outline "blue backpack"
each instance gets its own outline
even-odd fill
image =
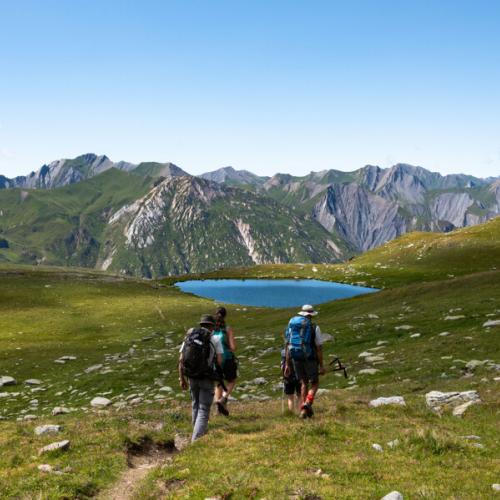
[[[309,319],[299,315],[292,318],[291,319],[285,332],[286,343],[292,359],[297,360],[311,360],[316,358],[316,352],[314,348],[314,341],[315,327]]]

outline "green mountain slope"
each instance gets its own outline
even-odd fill
[[[221,267],[270,262],[335,262],[349,253],[342,241],[326,232],[319,224],[303,217],[265,197],[238,189],[233,189],[191,177],[151,178],[148,174],[158,177],[173,165],[141,164],[141,174],[110,169],[86,181],[56,189],[44,190],[5,189],[0,192],[0,261],[22,263],[89,267],[148,277],[210,270]]]

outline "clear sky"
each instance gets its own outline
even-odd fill
[[[9,176],[24,174],[53,160],[89,152],[108,155],[113,161],[171,161],[193,174],[229,165],[267,175],[280,171],[301,174],[329,168],[353,170],[367,164],[386,166],[403,161],[445,173],[464,172],[482,176],[500,176],[500,1],[423,0],[315,1],[242,0],[114,1],[108,0],[0,0],[0,173]]]

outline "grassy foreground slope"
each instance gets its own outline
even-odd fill
[[[386,288],[379,293],[321,305],[319,321],[324,331],[336,335],[338,342],[324,345],[327,359],[337,352],[349,366],[349,380],[329,372],[322,380],[322,387],[329,391],[318,396],[315,419],[305,422],[281,414],[278,351],[282,329],[292,311],[229,306],[229,315],[238,335],[242,377],[230,419],[212,418],[210,434],[152,471],[133,493],[136,498],[290,498],[378,498],[396,488],[407,498],[495,498],[490,484],[500,482],[498,428],[500,401],[497,365],[500,361],[499,327],[484,327],[485,322],[500,318],[500,263],[498,220],[448,236],[455,244],[450,247],[438,236],[420,260],[411,260],[411,249],[428,248],[428,242],[411,234],[343,266],[266,266],[254,268],[254,275],[312,276],[347,281],[365,280],[369,284],[383,283]],[[178,345],[186,328],[214,306],[210,301],[182,294],[173,287],[98,274],[2,268],[0,275],[0,374],[16,377],[18,385],[0,387],[0,430],[0,498],[85,498],[101,494],[127,469],[128,451],[146,438],[168,447],[176,434],[189,434],[188,396],[177,389],[175,370]],[[462,419],[447,414],[440,418],[425,407],[423,394],[431,390],[478,390],[484,404],[470,408]],[[367,402],[376,396],[404,395],[408,407],[369,409]],[[63,439],[71,439],[70,450],[39,457],[39,447]],[[57,435],[34,436],[35,425],[58,422],[64,429]],[[110,398],[115,405],[103,411],[90,408],[90,400],[99,394]],[[46,474],[36,468],[44,462],[66,472]],[[368,350],[384,358],[370,363],[358,354]],[[67,406],[70,414],[51,416],[54,406]],[[69,354],[78,358],[60,365],[53,361]],[[40,378],[40,386],[24,386],[24,379]],[[472,359],[485,362],[471,371],[465,366]],[[238,269],[225,274],[251,275],[251,270]],[[265,377],[266,383],[259,386],[250,382],[257,377]],[[380,370],[372,375],[359,373],[368,367]],[[373,442],[383,445],[383,453],[373,450]],[[391,449],[386,443],[398,439],[400,444]],[[27,415],[37,416],[35,421],[21,420]]]

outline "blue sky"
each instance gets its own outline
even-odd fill
[[[0,173],[9,176],[24,174],[52,160],[92,152],[108,155],[112,160],[145,161],[172,161],[193,174],[229,165],[267,175],[280,171],[301,174],[329,168],[353,170],[367,164],[386,166],[399,162],[417,164],[443,173],[464,172],[482,176],[500,176],[500,1],[395,0],[351,1],[189,1],[0,0]]]

